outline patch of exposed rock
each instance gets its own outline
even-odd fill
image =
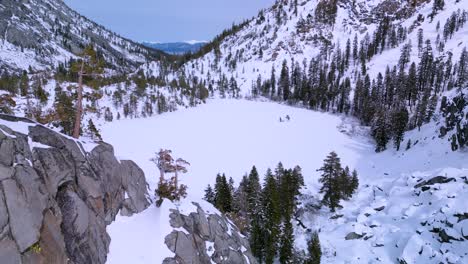
[[[112,146],[104,143],[97,144],[91,152],[86,152],[81,143],[27,120],[8,116],[0,115],[0,258],[2,264],[33,263],[60,263],[93,264],[105,263],[110,243],[110,238],[105,229],[114,219],[119,211],[126,215],[140,212],[148,207],[147,184],[142,170],[132,161],[120,161],[115,158]]]
[[[256,259],[252,256],[247,238],[241,235],[237,227],[228,219],[218,213],[208,213],[197,203],[192,204],[198,209],[186,216],[177,210],[171,210],[170,219],[170,224],[174,229],[165,239],[165,243],[171,251],[175,253],[175,257],[165,259],[163,264],[187,263],[196,264],[215,263],[240,264],[257,263]]]

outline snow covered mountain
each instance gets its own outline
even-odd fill
[[[389,139],[402,140],[398,135],[430,121],[443,101],[463,94],[468,85],[467,57],[468,7],[466,1],[453,0],[415,1],[383,1],[309,0],[287,1],[278,0],[273,7],[261,11],[257,17],[223,33],[183,64],[180,69],[187,78],[203,83],[212,94],[216,93],[221,97],[266,97],[273,100],[317,110],[350,114],[359,118],[364,125],[372,126],[377,152],[386,149]],[[401,121],[401,128],[388,129],[392,122],[396,126]],[[461,130],[468,130],[463,120]],[[461,145],[453,141],[456,149]]]
[[[40,71],[57,67],[59,63],[64,63],[82,52],[83,48],[90,44],[94,45],[97,51],[102,54],[108,63],[108,67],[117,70],[127,72],[133,71],[137,66],[149,60],[154,60],[159,58],[162,54],[127,39],[123,38],[77,13],[71,9],[61,0],[29,0],[25,1],[5,0],[0,3],[0,69],[7,69],[15,71],[29,69]]]
[[[241,213],[224,215],[202,199],[206,185],[215,183],[217,173],[224,173],[233,179],[231,194],[239,191],[245,174],[255,165],[261,178],[281,161],[286,168],[301,166],[304,184],[297,197],[293,218],[281,222],[293,225],[290,236],[278,238],[278,246],[290,237],[295,259],[286,261],[275,255],[275,261],[282,263],[298,263],[308,255],[308,241],[314,231],[320,236],[323,263],[446,263],[465,264],[468,256],[468,209],[465,202],[468,197],[467,163],[468,131],[468,2],[464,0],[280,0],[254,18],[225,31],[194,54],[162,60],[153,60],[151,51],[118,37],[71,11],[61,1],[31,0],[19,6],[7,1],[0,3],[2,25],[6,25],[0,50],[1,63],[8,69],[27,69],[30,65],[35,71],[15,77],[7,75],[0,80],[0,111],[29,116],[65,131],[72,122],[76,74],[62,65],[57,71],[43,71],[73,56],[75,48],[90,43],[110,62],[110,69],[131,73],[88,80],[85,86],[84,136],[100,136],[114,145],[117,156],[131,158],[143,169],[152,191],[158,188],[159,170],[151,160],[159,149],[170,149],[191,163],[187,173],[180,177],[180,182],[188,186],[188,197],[174,204],[166,200],[160,208],[153,205],[143,213],[129,217],[120,216],[109,228],[111,242],[108,263],[181,263],[191,259],[197,263],[254,263],[262,250],[246,244],[252,237],[248,219],[244,224]],[[332,151],[337,152],[343,164],[358,171],[360,187],[333,212],[324,204],[319,171],[325,157]],[[17,44],[29,34],[37,38],[38,48]],[[260,179],[256,191],[262,192],[266,184]],[[77,20],[83,27],[66,26]],[[286,193],[280,193],[281,200],[286,200]],[[233,222],[227,216],[238,217]]]
[[[434,47],[434,57],[445,57],[452,53],[454,61],[459,59],[462,49],[467,46],[466,39],[467,26],[464,22],[448,37],[444,35],[445,27],[450,20],[452,14],[460,13],[460,21],[465,21],[468,7],[465,1],[455,0],[445,0],[443,8],[434,10],[434,1],[412,1],[400,0],[396,1],[376,0],[371,1],[357,0],[278,0],[273,7],[261,11],[257,17],[243,24],[237,29],[230,31],[215,45],[208,45],[212,49],[196,56],[197,58],[187,62],[184,67],[186,74],[201,77],[209,73],[208,81],[217,82],[224,76],[228,78],[234,76],[243,94],[248,95],[252,93],[252,83],[256,83],[259,74],[263,80],[270,78],[272,68],[276,68],[277,79],[283,61],[287,60],[289,70],[293,70],[295,63],[309,65],[311,60],[319,58],[329,64],[348,49],[346,41],[350,42],[349,53],[350,57],[349,66],[341,77],[354,76],[361,70],[360,53],[361,45],[366,45],[365,50],[366,55],[365,67],[371,78],[375,78],[380,71],[383,75],[387,66],[391,68],[398,64],[402,47],[411,41],[412,45],[410,61],[418,62],[420,58],[418,34],[419,29],[423,31],[423,41],[430,40]],[[439,49],[441,41],[444,47]],[[358,50],[354,51],[356,44]]]
[[[163,51],[169,54],[177,55],[181,55],[187,53],[195,53],[199,51],[206,43],[207,42],[193,41],[191,42],[177,42],[163,43],[143,42],[142,44],[147,47]]]

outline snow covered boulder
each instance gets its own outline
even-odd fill
[[[110,238],[105,229],[113,220],[121,209],[128,214],[141,212],[149,206],[147,187],[144,175],[135,163],[128,161],[120,161],[115,158],[112,146],[105,144],[83,143],[56,132],[26,119],[0,115],[0,257],[2,264],[53,263],[105,263],[109,249]]]

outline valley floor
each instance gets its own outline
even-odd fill
[[[427,125],[419,132],[415,131],[408,133],[407,137],[418,143],[409,150],[397,152],[392,150],[376,154],[364,128],[351,118],[281,105],[275,103],[238,100],[223,100],[217,99],[195,108],[185,109],[146,119],[122,120],[106,124],[101,128],[104,140],[114,145],[117,157],[133,159],[144,170],[153,193],[159,173],[155,165],[150,160],[159,149],[171,149],[176,158],[180,157],[190,162],[189,172],[181,177],[182,182],[188,186],[189,197],[179,206],[184,209],[188,201],[200,201],[208,184],[214,184],[216,173],[225,173],[237,182],[255,165],[263,176],[267,168],[273,168],[281,161],[286,168],[298,165],[302,167],[306,185],[304,194],[317,195],[319,174],[316,170],[321,167],[323,160],[329,152],[336,151],[342,160],[342,164],[357,169],[360,176],[360,189],[353,199],[343,204],[345,208],[339,213],[345,216],[330,222],[330,215],[325,209],[303,216],[306,224],[313,229],[321,230],[320,235],[324,252],[323,263],[394,263],[403,256],[410,263],[418,263],[417,251],[427,246],[425,253],[435,255],[442,245],[434,245],[437,238],[421,231],[425,238],[413,237],[422,219],[435,217],[439,207],[447,207],[447,216],[463,210],[461,197],[468,197],[467,184],[454,184],[441,194],[431,191],[431,196],[416,196],[413,187],[420,179],[443,174],[450,177],[460,177],[468,175],[465,153],[453,153],[445,140],[434,137],[435,125]],[[164,258],[173,255],[164,245],[164,238],[170,231],[168,210],[175,205],[165,205],[159,209],[153,206],[141,214],[131,217],[120,217],[108,229],[112,238],[108,263],[161,263]],[[460,257],[468,251],[462,242],[451,244],[453,263],[463,263]],[[305,250],[305,230],[296,229],[297,248]],[[367,240],[355,240],[347,241],[343,238],[350,232],[367,235]],[[467,224],[453,227],[454,232],[468,233]],[[457,199],[447,200],[446,192],[456,192]],[[443,255],[432,258],[436,261],[448,257]],[[407,252],[410,244],[417,248]],[[382,206],[383,210],[377,212],[374,208]],[[430,246],[420,241],[431,241]],[[417,202],[419,208],[414,207]]]

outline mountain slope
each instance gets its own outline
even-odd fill
[[[446,0],[444,10],[439,10],[434,19],[430,19],[433,1],[414,1],[415,5],[403,0],[397,1],[375,0],[371,1],[323,0],[299,0],[295,6],[293,1],[278,0],[274,6],[263,11],[240,30],[227,37],[215,48],[201,58],[185,63],[185,74],[202,77],[209,72],[212,80],[217,81],[224,75],[228,77],[234,76],[240,89],[244,95],[251,95],[253,82],[261,75],[263,80],[270,78],[272,67],[276,68],[277,80],[281,65],[286,59],[291,71],[294,66],[290,63],[309,64],[310,60],[323,55],[328,64],[341,52],[345,51],[348,39],[352,44],[356,35],[358,44],[372,41],[381,23],[387,18],[396,29],[405,29],[407,37],[371,56],[366,63],[366,67],[373,79],[380,72],[384,73],[387,65],[391,67],[398,65],[401,48],[411,40],[413,47],[410,61],[420,61],[418,49],[418,29],[424,29],[424,40],[429,39],[434,46],[438,34],[442,35],[445,22],[454,12],[467,10],[466,2],[455,0]],[[463,37],[468,31],[465,23],[452,38],[448,39],[444,51],[438,51],[434,56],[444,56],[451,52],[454,60],[458,60],[462,49],[468,45]],[[360,69],[360,61],[351,61],[346,76],[354,76]],[[336,11],[330,11],[323,6],[336,4]]]
[[[133,70],[139,65],[149,60],[158,59],[163,54],[121,37],[114,33],[80,15],[71,9],[61,0],[56,1],[48,0],[31,0],[25,1],[5,0],[0,3],[0,68],[18,71],[31,69],[40,71],[55,67],[80,53],[84,47],[90,44],[94,45],[97,51],[102,54],[108,63],[108,67],[121,71],[128,72]]]
[[[468,86],[468,57],[466,37],[468,33],[468,7],[465,2],[456,0],[438,1],[344,1],[314,0],[284,1],[278,0],[273,7],[260,12],[257,17],[227,35],[207,53],[185,63],[180,70],[190,80],[194,80],[206,86],[212,95],[223,97],[262,97],[315,110],[344,113],[358,117],[364,125],[372,127],[377,151],[386,150],[389,140],[397,140],[396,148],[400,147],[402,136],[396,136],[430,121],[444,97],[451,98],[463,92]],[[398,132],[397,122],[401,122],[402,131]],[[462,131],[468,131],[468,126],[462,127]]]

